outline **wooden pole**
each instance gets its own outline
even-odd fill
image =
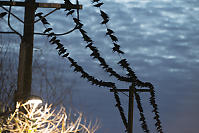
[[[36,8],[54,8],[73,9],[82,9],[82,5],[67,4],[49,3],[38,3],[34,1],[36,0],[25,0],[25,2],[20,2],[4,1],[0,1],[0,6],[20,6],[25,7],[24,24],[24,31],[22,41],[20,45],[19,61],[18,70],[18,74],[17,89],[14,96],[15,103],[20,100],[22,100],[25,98],[26,98],[31,95],[31,91],[32,73],[32,62],[33,52],[34,32],[34,26],[35,12]],[[14,33],[12,32],[4,32],[7,33]]]
[[[134,95],[133,90],[134,92],[134,87],[135,87],[133,83],[132,82],[132,86],[130,86],[129,91],[129,101],[128,116],[128,133],[133,133],[133,113],[134,99]]]
[[[15,100],[28,97],[31,93],[31,89],[32,73],[32,64],[33,50],[34,32],[34,27],[35,9],[35,0],[26,0],[25,3],[25,7],[24,26],[24,33],[22,41],[20,45],[19,63],[18,70],[18,82],[16,95]]]
[[[134,101],[134,91],[139,92],[150,92],[150,89],[136,89],[134,84],[132,82],[132,85],[128,88],[130,89],[115,89],[119,92],[129,92],[129,101],[128,116],[128,127],[127,129],[128,133],[133,133],[133,115]],[[110,89],[110,92],[114,92],[115,91],[114,89]]]

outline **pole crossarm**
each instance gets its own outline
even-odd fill
[[[129,92],[129,96],[127,97],[129,97],[129,101],[128,114],[128,126],[127,133],[133,133],[133,120],[134,116],[133,116],[134,100],[134,91],[137,92],[151,92],[151,90],[149,89],[136,89],[133,83],[132,86],[129,87],[129,89],[110,89],[110,92],[116,92],[114,91],[121,92]]]
[[[116,92],[114,91],[121,92],[129,92],[129,97],[128,95],[129,99],[128,116],[128,126],[127,133],[133,133],[133,122],[134,116],[133,116],[134,100],[134,91],[137,92],[149,92],[152,90],[148,89],[136,89],[134,84],[131,84],[133,85],[128,88],[130,89],[110,89],[110,92]]]
[[[35,2],[35,4],[36,8],[40,7],[41,8],[57,8],[72,9],[82,9],[82,5],[68,4],[70,5],[55,3],[41,3]],[[26,2],[16,2],[4,1],[0,1],[0,6],[25,6],[26,4]]]
[[[137,93],[138,92],[150,92],[150,89],[135,89]],[[129,92],[129,89],[115,89],[119,92]],[[110,89],[110,92],[114,92],[114,90],[112,89]]]

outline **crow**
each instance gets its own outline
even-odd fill
[[[99,53],[93,52],[93,53],[89,55],[92,56],[95,58],[97,58],[101,55]]]
[[[52,28],[48,28],[42,33],[44,33],[48,32],[52,30]]]
[[[84,41],[88,42],[92,42],[91,38],[87,35],[84,33],[82,33],[82,34]]]
[[[92,0],[92,3],[98,2],[97,3],[101,0]]]
[[[120,47],[116,47],[116,46],[112,48],[113,52],[117,51],[118,53],[123,54],[125,53],[118,48]]]
[[[76,24],[80,24],[80,20],[76,18],[73,18],[73,19]]]
[[[112,41],[117,42],[118,41],[117,37],[113,35],[108,35],[111,37]]]
[[[105,24],[108,23],[109,20],[107,19],[103,21],[102,20],[101,24]]]
[[[101,15],[104,20],[105,20],[109,19],[108,15],[104,12],[101,10],[100,11]]]
[[[105,3],[102,3],[104,2],[100,3],[94,5],[92,5],[96,7],[100,7]]]
[[[87,32],[85,30],[81,29],[79,29],[82,34],[86,34]]]
[[[54,42],[56,40],[56,36],[55,36],[48,42]]]
[[[69,53],[67,53],[62,56],[63,57],[68,57],[69,55]]]
[[[66,16],[71,15],[74,13],[74,10],[69,11],[66,15]]]
[[[4,12],[0,13],[0,18],[3,18],[7,13],[8,12]]]
[[[44,25],[47,24],[49,24],[45,18],[43,16],[41,20]]]
[[[44,13],[40,12],[36,14],[35,17],[37,17],[38,15],[39,18],[43,16],[40,16]]]
[[[61,43],[60,42],[60,40],[58,39],[56,40],[50,43],[55,44]]]
[[[127,59],[123,59],[119,61],[118,64],[123,67],[126,68],[130,67],[129,66],[129,65],[126,60]]]
[[[59,51],[59,55],[63,54],[68,50],[66,49],[62,48],[64,49],[60,49]]]
[[[124,54],[124,52],[120,50],[120,45],[119,45],[115,43],[114,44],[113,51],[116,51],[121,54]]]
[[[114,31],[110,29],[107,29],[107,31],[106,35],[110,35],[114,33]]]
[[[92,43],[91,43],[87,45],[86,48],[88,47],[92,47]]]
[[[67,6],[70,5],[74,5],[69,1],[71,0],[64,0],[66,2],[64,2]]]
[[[63,44],[59,43],[57,43],[57,45],[56,49],[59,49],[63,48]]]
[[[48,37],[51,37],[55,35],[54,32],[52,32],[48,34]]]

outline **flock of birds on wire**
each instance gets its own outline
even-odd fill
[[[155,93],[154,88],[152,84],[148,82],[143,82],[139,80],[130,66],[126,59],[121,59],[118,63],[122,68],[127,70],[128,73],[126,77],[119,74],[112,68],[109,66],[103,57],[101,57],[99,50],[94,45],[94,44],[93,40],[89,37],[87,33],[83,28],[83,23],[78,19],[80,18],[75,18],[73,14],[74,14],[75,10],[67,9],[64,10],[67,12],[66,15],[67,16],[71,15],[75,24],[76,24],[76,28],[81,34],[83,39],[86,43],[87,44],[85,48],[89,48],[92,52],[90,55],[93,59],[97,59],[99,61],[100,65],[110,76],[114,76],[116,78],[120,81],[122,81],[132,83],[132,87],[134,88],[134,93],[138,108],[140,116],[141,126],[144,132],[148,133],[151,131],[149,131],[142,106],[140,97],[136,90],[136,87],[146,87],[150,89],[150,104],[151,104],[153,108],[154,118],[156,121],[155,126],[157,130],[159,133],[163,133],[162,127],[159,114],[157,105],[155,99]],[[77,72],[81,73],[81,77],[86,79],[94,85],[106,87],[111,88],[114,90],[114,95],[116,102],[116,106],[118,109],[124,125],[127,131],[128,129],[128,125],[127,120],[122,107],[115,83],[103,81],[96,78],[85,71],[84,70],[73,58],[69,56],[69,54],[64,46],[53,31],[53,29],[49,26],[50,24],[46,19],[46,18],[42,16],[43,14],[44,13],[40,12],[36,14],[35,13],[35,17],[39,17],[41,21],[45,26],[46,28],[44,32],[50,39],[49,42],[52,44],[57,46],[56,48],[58,52],[59,56],[61,56],[65,58],[69,61],[75,72]],[[118,43],[118,38],[114,35],[114,31],[108,27],[107,23],[108,23],[110,19],[108,15],[101,9],[101,7],[104,3],[99,0],[92,0],[92,3],[94,7],[99,8],[100,14],[102,18],[102,20],[101,24],[106,26],[107,31],[105,35],[110,37],[112,41],[113,45],[112,51],[117,53],[120,54],[124,54],[124,53],[121,49],[120,51],[120,46]],[[6,17],[7,13],[8,12],[4,12],[0,13],[0,18]],[[72,3],[68,0],[64,0],[66,5],[70,4]]]

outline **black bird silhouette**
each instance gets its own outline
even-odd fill
[[[54,32],[52,32],[48,34],[48,37],[52,37],[54,34],[55,36]]]
[[[84,41],[88,42],[92,42],[91,38],[87,35],[84,33],[82,33],[82,34]]]
[[[54,42],[56,40],[56,36],[55,36],[48,42]]]
[[[119,52],[117,53],[124,54],[124,52],[120,50],[120,45],[119,45],[115,43],[114,42],[114,47],[112,48],[114,53],[115,51]]]
[[[92,43],[91,43],[87,45],[86,48],[88,47],[92,47]]]
[[[73,19],[76,24],[80,24],[80,20],[76,18],[73,18]]]
[[[118,64],[124,68],[128,68],[129,66],[129,65],[126,60],[127,59],[123,59],[119,61]]]
[[[63,46],[60,50],[59,48],[59,52],[64,52],[65,53],[67,49],[66,50]]]
[[[102,20],[101,24],[105,24],[108,23],[109,20],[107,19],[103,21]]]
[[[56,49],[61,49],[63,46],[63,44],[59,43],[57,43],[57,45]]]
[[[83,25],[80,21],[79,19],[75,18],[73,18],[73,19],[77,26],[77,29],[81,29]]]
[[[101,15],[104,20],[110,19],[109,18],[108,16],[104,11],[100,10]]]
[[[42,33],[44,33],[48,32],[52,30],[52,28],[48,28]]]
[[[93,52],[93,53],[89,55],[94,57],[92,58],[97,58],[101,55],[99,53]]]
[[[44,13],[40,12],[36,14],[35,17],[41,17],[39,18],[43,17],[41,15]]]
[[[93,6],[97,7],[101,7],[104,3],[103,2],[101,3],[96,4]]]
[[[49,24],[47,21],[43,16],[41,19],[41,20],[44,25],[47,24]]]
[[[3,18],[7,13],[8,12],[4,12],[0,13],[0,18]]]
[[[66,16],[71,15],[74,13],[74,10],[69,11],[66,15]]]
[[[63,57],[68,57],[69,55],[69,53],[67,53],[62,56]]]
[[[72,5],[74,5],[69,1],[71,0],[64,0],[64,2],[67,6]]]
[[[114,44],[114,48],[115,46],[118,50],[120,47],[121,46],[115,43]]]
[[[110,35],[114,33],[114,31],[110,29],[107,29],[107,31],[106,35]]]
[[[63,46],[60,50],[59,48],[59,53],[58,54],[60,55],[65,53],[67,49],[66,50]]]
[[[85,30],[81,29],[79,29],[82,34],[86,34],[87,32]]]
[[[92,0],[92,3],[99,2],[101,0]]]
[[[54,40],[52,43],[52,44],[56,44],[60,43],[60,42],[59,38],[58,40]]]
[[[117,42],[118,41],[117,37],[113,35],[108,35],[111,37],[112,41]]]

